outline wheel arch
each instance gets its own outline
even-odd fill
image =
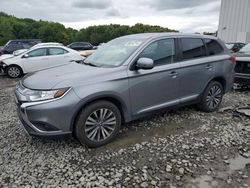
[[[88,100],[84,101],[84,100],[80,102],[80,103],[78,106],[76,111],[73,116],[71,120],[70,130],[73,132],[75,124],[77,120],[82,109],[88,105],[89,105],[92,103],[99,101],[107,101],[112,103],[117,106],[121,114],[122,119],[122,123],[129,121],[130,118],[129,117],[128,108],[125,103],[119,97],[111,95],[105,95],[103,96],[97,96]]]
[[[225,93],[226,87],[226,80],[223,76],[220,76],[213,78],[209,83],[212,81],[216,81],[222,84],[223,89],[223,93]]]
[[[223,93],[225,93],[226,87],[226,79],[222,76],[217,76],[213,78],[208,81],[204,86],[201,93],[201,96],[209,84],[213,81],[216,81],[222,84],[223,88]]]

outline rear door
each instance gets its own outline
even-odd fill
[[[63,48],[59,47],[52,47],[48,48],[49,65],[49,67],[54,67],[66,64],[70,62],[71,60],[71,55],[68,51]]]
[[[137,115],[148,112],[160,109],[166,107],[179,104],[179,80],[178,71],[179,65],[176,61],[176,48],[175,39],[169,38],[167,39],[161,39],[153,42],[146,47],[140,54],[137,58],[137,60],[140,58],[149,58],[154,60],[154,68],[150,70],[139,70],[133,69],[128,72],[130,91],[130,97],[133,115]]]
[[[212,79],[214,74],[214,66],[213,64],[207,55],[204,41],[200,38],[180,38],[179,40],[180,48],[182,52],[181,56],[180,69],[180,93],[181,103],[183,103],[197,99],[210,79]]]

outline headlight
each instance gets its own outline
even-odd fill
[[[70,88],[61,88],[63,89],[51,90],[44,91],[40,90],[34,90],[26,89],[22,92],[22,96],[23,95],[26,97],[27,101],[40,101],[54,99],[62,97],[69,89]]]

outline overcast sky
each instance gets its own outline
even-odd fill
[[[217,30],[219,17],[220,5],[220,0],[65,0],[67,1],[59,0],[0,0],[0,11],[22,18],[32,18],[36,20],[40,19],[62,23],[67,27],[71,27],[77,29],[83,28],[91,25],[108,24],[113,23],[118,24],[133,25],[136,23],[141,23],[153,25],[158,25],[183,32],[205,32],[203,31],[213,32]]]

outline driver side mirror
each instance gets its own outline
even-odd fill
[[[27,54],[25,54],[21,57],[24,58],[28,58],[30,56]]]
[[[146,69],[144,70],[152,69],[154,66],[154,61],[152,59],[148,58],[139,58],[137,62],[136,63],[136,67],[139,69]]]

